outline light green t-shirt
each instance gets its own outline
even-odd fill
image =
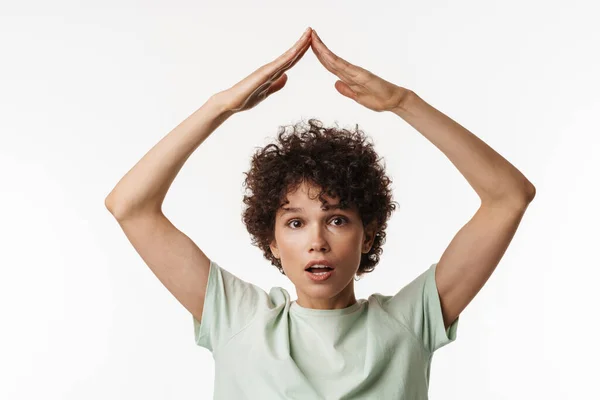
[[[438,349],[456,339],[458,318],[445,330],[435,278],[436,263],[392,296],[375,293],[344,309],[324,310],[305,308],[290,300],[288,292],[280,287],[273,287],[268,294],[261,288],[237,277],[211,260],[201,323],[193,317],[196,344],[211,351],[215,362],[214,399],[259,399],[264,400],[301,399],[305,400],[392,399],[423,400],[428,398],[428,387],[432,355]]]

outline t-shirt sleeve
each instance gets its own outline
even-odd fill
[[[248,325],[256,314],[256,310],[261,296],[266,294],[263,289],[242,279],[222,268],[214,261],[210,259],[210,269],[204,301],[201,322],[192,315],[194,328],[194,335],[196,344],[213,352]]]
[[[459,317],[445,330],[440,298],[435,278],[436,262],[425,271],[394,295],[381,297],[384,310],[397,320],[401,322],[416,335],[417,339],[421,341],[425,349],[431,353],[452,342],[456,339]]]

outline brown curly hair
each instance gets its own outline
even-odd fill
[[[335,128],[324,128],[321,121],[313,118],[308,120],[308,126],[302,121],[294,125],[291,133],[287,132],[286,126],[280,126],[276,143],[271,143],[257,151],[252,157],[250,169],[243,184],[251,193],[244,195],[243,201],[246,206],[242,216],[242,220],[251,236],[252,244],[260,248],[266,258],[285,275],[279,259],[272,254],[269,246],[274,238],[275,215],[280,207],[287,203],[287,193],[294,190],[304,181],[321,188],[318,197],[324,204],[323,193],[335,198],[339,196],[340,208],[356,206],[364,228],[375,222],[377,228],[370,252],[362,254],[356,277],[372,272],[379,261],[386,235],[387,222],[398,203],[392,200],[391,179],[385,175],[385,166],[379,164],[379,158],[371,142],[358,127],[353,131]]]

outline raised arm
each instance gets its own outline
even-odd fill
[[[367,70],[352,64],[333,53],[313,31],[312,49],[323,66],[339,78],[335,85],[336,90],[343,95],[376,112],[390,111],[401,117],[444,153],[465,178],[481,199],[481,206],[471,219],[457,233],[437,263],[435,279],[439,294],[446,328],[452,324],[480,290],[496,268],[511,241],[528,206],[535,196],[535,187],[519,170],[475,135],[419,97],[416,93],[387,81]]]
[[[261,67],[229,89],[211,96],[208,101],[165,136],[123,177],[105,199],[105,206],[116,219],[133,246],[155,275],[186,309],[200,322],[210,265],[209,259],[192,240],[171,224],[162,212],[161,208],[168,189],[185,162],[207,137],[228,118],[238,112],[252,108],[271,94],[281,89],[285,84],[287,77],[284,72],[293,66],[310,47],[310,31],[308,28],[299,41],[290,49],[273,61]]]
[[[213,97],[181,123],[150,150],[119,182],[105,200],[105,205],[117,221],[132,245],[154,274],[188,311],[200,321],[210,264],[209,257],[186,235],[175,227],[163,214],[161,208],[168,189],[185,162],[195,149],[222,123],[232,114],[226,110],[223,104]]]

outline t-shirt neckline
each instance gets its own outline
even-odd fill
[[[357,299],[356,303],[352,304],[352,305],[342,309],[315,309],[303,307],[297,304],[296,300],[292,301],[290,308],[290,312],[304,315],[313,316],[336,316],[345,315],[353,312],[359,309],[365,301],[364,299]]]

